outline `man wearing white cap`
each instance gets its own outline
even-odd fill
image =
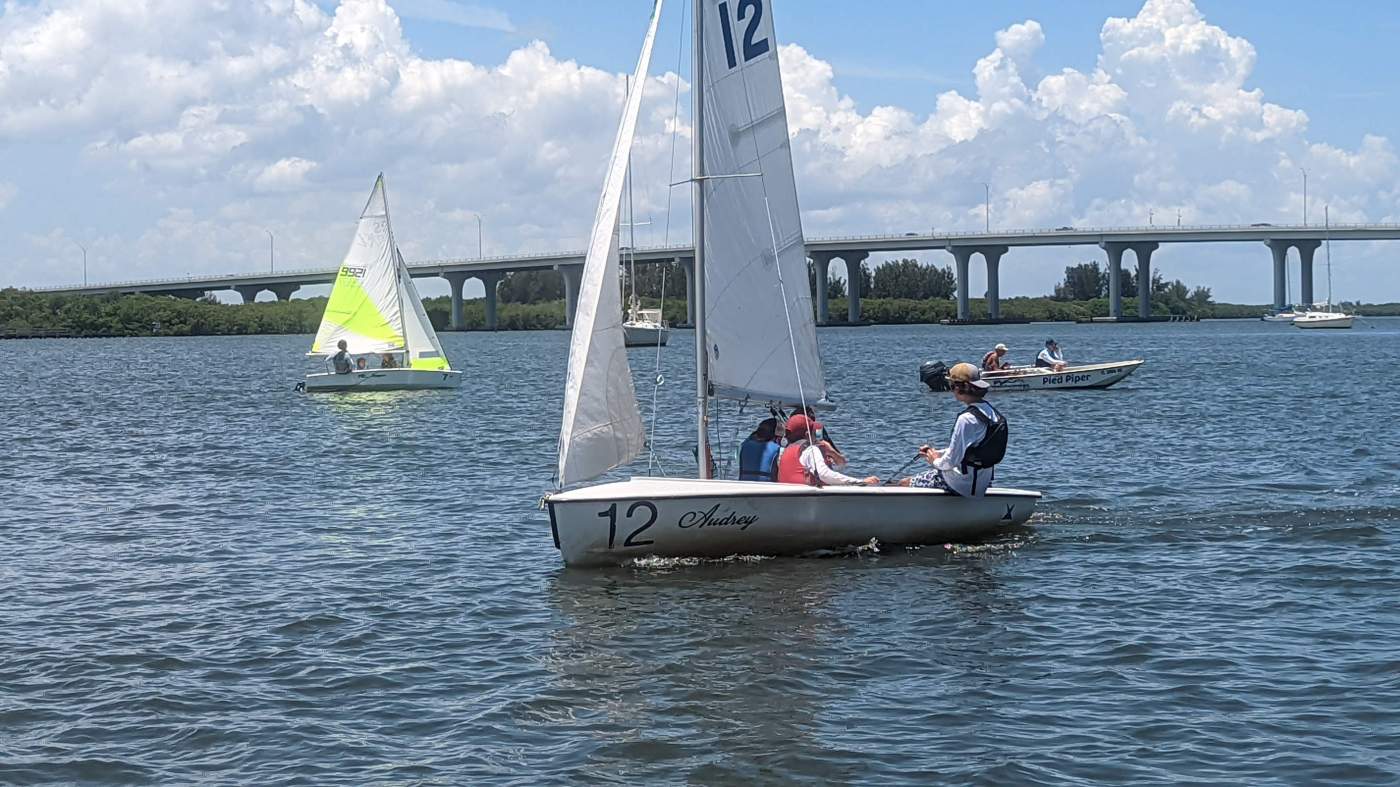
[[[927,445],[919,447],[919,453],[934,469],[900,481],[901,486],[939,488],[964,496],[984,495],[994,476],[994,466],[1002,460],[1006,449],[1008,430],[1005,418],[983,399],[990,385],[981,378],[980,371],[968,363],[958,363],[947,373],[951,390],[956,399],[968,407],[957,417],[948,447],[940,452]]]
[[[981,370],[985,372],[990,371],[1000,371],[1010,368],[1010,362],[1003,359],[1009,350],[1004,343],[998,343],[993,350],[984,355],[981,364]]]

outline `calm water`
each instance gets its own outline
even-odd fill
[[[4,342],[0,408],[0,783],[401,784],[1105,783],[1392,784],[1400,781],[1400,461],[1400,321],[1370,319],[1351,332],[1310,332],[1254,322],[1198,325],[828,329],[822,333],[830,389],[843,408],[825,421],[860,472],[889,473],[923,440],[944,440],[957,406],[917,385],[921,360],[971,358],[1002,340],[1024,361],[1052,334],[1072,359],[1148,358],[1147,366],[1110,391],[1002,395],[997,402],[1013,421],[1012,454],[999,479],[1048,494],[1033,527],[983,545],[821,559],[779,559],[582,572],[563,569],[536,501],[550,481],[567,342],[565,333],[445,335],[444,343],[468,377],[461,392],[310,397],[293,392],[308,337]],[[690,472],[691,335],[683,332],[662,354],[660,463],[672,473]],[[651,411],[653,353],[633,351],[645,413]],[[750,429],[756,414],[724,415],[726,440]]]

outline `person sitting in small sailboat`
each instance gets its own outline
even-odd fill
[[[983,399],[991,385],[981,378],[981,372],[969,363],[958,363],[950,369],[947,378],[954,397],[968,407],[957,417],[948,447],[941,452],[923,444],[917,452],[934,468],[914,477],[901,479],[900,486],[944,489],[962,496],[984,495],[994,478],[994,467],[1004,459],[1007,442],[1008,429],[1005,417]]]
[[[827,462],[819,441],[814,442],[812,437],[822,429],[820,423],[812,421],[800,414],[789,417],[786,426],[786,432],[789,443],[779,456],[777,480],[782,483],[803,484],[819,487],[830,485],[877,485],[880,479],[874,475],[861,479],[846,475],[831,468]]]

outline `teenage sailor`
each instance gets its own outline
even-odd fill
[[[940,452],[927,445],[919,447],[919,453],[934,468],[911,478],[902,479],[899,485],[943,489],[964,496],[984,495],[994,478],[994,466],[1004,458],[1008,433],[1006,419],[983,399],[990,385],[981,378],[980,372],[969,363],[958,363],[950,370],[947,378],[954,397],[967,406],[955,422],[948,447]]]
[[[1066,365],[1058,345],[1054,339],[1047,339],[1045,347],[1037,357],[1035,365],[1040,368],[1050,368],[1056,371],[1064,369]]]
[[[981,364],[982,371],[1000,371],[1010,368],[1010,362],[1003,359],[1009,350],[1004,343],[998,343],[993,350],[984,355]]]
[[[769,418],[762,421],[754,431],[741,445],[739,455],[739,480],[764,481],[776,481],[777,462],[781,449],[777,418]]]
[[[343,339],[337,342],[338,352],[331,357],[335,374],[348,374],[354,369],[354,364],[347,350],[347,341]]]
[[[812,441],[813,434],[821,430],[821,424],[808,419],[805,415],[797,414],[789,418],[786,425],[788,444],[782,451],[778,463],[777,480],[782,483],[803,484],[817,487],[831,485],[875,485],[879,483],[878,476],[869,476],[863,479],[848,476],[829,467],[819,443]]]

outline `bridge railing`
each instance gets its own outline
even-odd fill
[[[805,239],[807,243],[834,243],[858,241],[896,241],[910,239],[943,241],[1042,235],[1051,236],[1070,234],[1087,235],[1113,235],[1147,233],[1170,235],[1209,231],[1311,231],[1315,232],[1357,230],[1400,230],[1400,223],[1334,223],[1325,228],[1317,224],[1286,224],[1258,223],[1246,225],[1217,224],[1120,226],[1114,227],[1075,227],[981,231],[951,231],[947,232],[810,236]],[[28,288],[32,292],[83,290],[117,290],[129,288],[158,288],[179,289],[183,286],[211,289],[232,288],[251,278],[249,285],[269,286],[280,283],[296,283],[296,279],[306,277],[328,277],[335,274],[338,267],[293,269],[268,273],[265,278],[258,272],[128,280],[88,285],[51,285]],[[411,270],[470,264],[508,263],[513,264],[584,257],[584,250],[529,254],[497,255],[475,258],[451,258],[415,261],[407,264]],[[635,251],[642,254],[671,253],[681,254],[691,250],[688,245],[636,246]]]

